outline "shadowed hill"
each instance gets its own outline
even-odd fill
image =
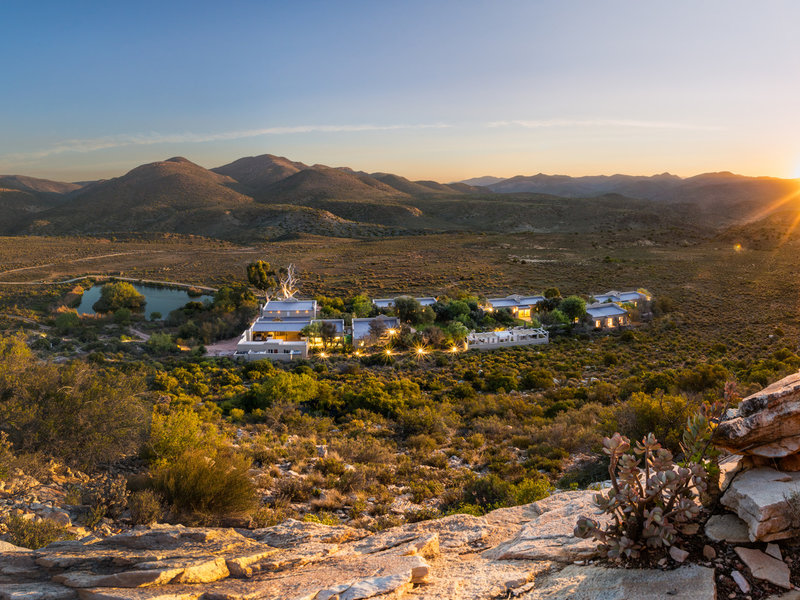
[[[409,196],[369,176],[327,167],[317,166],[311,169],[306,169],[273,184],[263,190],[260,195],[263,201],[271,203],[300,203],[311,200],[330,199],[351,200],[400,198]]]
[[[0,188],[15,190],[37,194],[45,194],[60,195],[75,191],[83,187],[79,184],[34,178],[20,175],[0,175]]]

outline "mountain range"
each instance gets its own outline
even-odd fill
[[[139,232],[172,232],[251,242],[305,234],[363,238],[448,231],[531,232],[662,231],[677,227],[695,231],[717,232],[729,226],[741,226],[765,207],[798,190],[797,180],[746,177],[727,173],[712,173],[684,179],[667,173],[650,177],[620,175],[591,177],[539,175],[507,178],[483,177],[449,184],[410,180],[396,174],[373,173],[298,162],[269,154],[244,158],[210,170],[181,157],[142,165],[119,177],[92,182],[66,183],[16,175],[0,176],[0,233],[8,235],[98,235]]]

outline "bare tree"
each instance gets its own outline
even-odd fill
[[[282,275],[280,280],[281,292],[284,299],[293,298],[298,293],[299,279],[297,275],[295,264],[289,264],[285,271]]]

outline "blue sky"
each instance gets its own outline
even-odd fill
[[[301,161],[450,181],[480,175],[654,173],[668,171],[683,175],[716,170],[789,177],[800,176],[800,36],[797,32],[800,3],[788,1],[559,1],[247,2],[91,2],[0,1],[0,82],[0,172],[74,180],[119,175],[141,163],[181,155],[210,168],[249,154],[273,153]]]

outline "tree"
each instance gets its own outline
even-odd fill
[[[369,298],[362,294],[354,296],[348,303],[352,306],[352,311],[357,318],[364,318],[369,316],[372,310],[372,304]]]
[[[369,324],[369,334],[370,340],[376,343],[385,333],[387,328],[385,324],[382,320],[376,319],[372,319]]]
[[[98,312],[114,312],[123,308],[133,311],[137,311],[142,309],[146,303],[145,296],[139,293],[132,284],[125,282],[115,282],[105,284],[101,289],[100,299],[93,304],[93,309]]]
[[[557,287],[550,287],[545,290],[543,296],[548,299],[557,298],[558,298],[562,295]]]
[[[268,262],[259,260],[247,265],[247,274],[248,282],[254,287],[264,293],[266,301],[269,301],[269,297],[274,291],[278,284],[275,278],[275,271]]]
[[[321,323],[320,330],[320,336],[322,340],[323,348],[327,349],[331,342],[335,340],[337,332],[336,324],[327,321]]]
[[[561,301],[558,308],[572,322],[582,319],[586,314],[586,303],[582,298],[573,295],[566,298]]]
[[[294,264],[289,264],[285,270],[282,270],[282,275],[280,279],[281,292],[284,299],[293,298],[298,292],[299,279],[296,273],[296,269]]]
[[[405,296],[395,298],[394,309],[395,307],[395,312],[402,322],[416,323],[421,311],[421,305],[416,299]]]
[[[62,334],[72,331],[80,326],[80,319],[75,311],[65,311],[58,315],[55,320],[55,326],[58,332]]]

